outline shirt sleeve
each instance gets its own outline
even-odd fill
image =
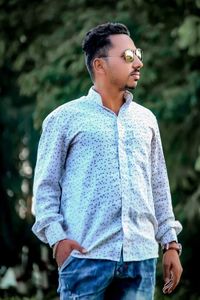
[[[61,118],[55,116],[50,114],[43,123],[43,128],[38,147],[37,160],[35,170],[33,188],[34,210],[36,219],[32,229],[36,236],[45,243],[49,243],[50,247],[58,241],[66,238],[66,234],[63,228],[63,217],[60,211],[60,205],[61,189],[60,182],[64,168],[68,145],[66,137],[64,133],[65,131],[62,125]]]
[[[177,241],[177,235],[182,231],[182,226],[179,221],[176,221],[173,212],[171,196],[166,165],[162,147],[161,138],[157,122],[155,119],[155,125],[154,132],[152,140],[151,157],[152,182],[152,190],[154,202],[156,218],[158,223],[158,230],[156,236],[156,240],[162,245],[172,241]]]

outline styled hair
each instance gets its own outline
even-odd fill
[[[129,36],[130,36],[130,33],[128,29],[124,24],[118,23],[113,23],[110,22],[96,26],[87,32],[82,44],[82,48],[85,54],[85,62],[88,70],[92,79],[94,78],[93,67],[93,61],[96,57],[100,57],[107,56],[109,49],[112,48],[112,44],[110,38],[111,35],[120,34],[125,34]]]

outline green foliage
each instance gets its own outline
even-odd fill
[[[179,37],[178,41],[178,45],[180,48],[181,49],[186,49],[188,50],[188,54],[192,56],[196,56],[200,54],[200,17],[193,15],[188,15],[184,20],[184,21],[180,27],[179,26],[178,33]]]
[[[0,227],[0,237],[3,242],[2,248],[5,258],[4,263],[9,263],[11,249],[14,243],[17,254],[22,244],[23,236],[20,231],[27,222],[31,224],[30,209],[30,203],[32,184],[32,177],[35,161],[37,144],[42,121],[47,114],[59,105],[86,93],[91,83],[90,79],[85,67],[81,46],[82,40],[86,32],[92,27],[100,23],[108,21],[117,21],[125,23],[129,28],[136,45],[144,50],[144,66],[140,83],[134,94],[135,100],[153,110],[159,119],[176,215],[184,225],[184,229],[180,237],[185,249],[182,260],[185,269],[181,288],[174,294],[174,299],[198,299],[199,285],[192,269],[200,267],[197,257],[200,247],[198,227],[200,222],[200,101],[200,1],[188,0],[167,1],[121,0],[112,1],[98,0],[94,1],[88,0],[43,0],[39,1],[11,0],[0,0],[0,65],[1,87],[0,117],[1,139],[0,151],[1,155],[0,171],[1,176]],[[22,209],[22,203],[24,203],[26,212],[25,219],[19,219],[19,213]],[[161,272],[161,267],[158,272],[158,284],[162,287]],[[169,298],[158,294],[158,300]]]

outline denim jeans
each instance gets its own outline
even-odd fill
[[[69,256],[59,270],[59,283],[58,292],[60,295],[60,300],[136,300],[153,300],[155,284],[156,263],[158,259],[149,259],[141,261],[125,262],[121,258],[120,262],[110,261],[111,260],[88,259],[77,258]]]

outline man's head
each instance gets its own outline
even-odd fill
[[[85,57],[86,65],[91,76],[93,80],[99,79],[102,74],[106,81],[110,80],[118,84],[125,85],[121,88],[134,88],[138,79],[136,77],[134,85],[130,82],[126,83],[120,83],[123,77],[131,76],[131,73],[133,73],[133,64],[136,71],[138,71],[142,66],[142,61],[138,58],[135,45],[130,37],[130,33],[126,26],[122,24],[118,23],[106,23],[96,27],[92,29],[87,33],[83,42],[82,47],[85,53]],[[132,51],[134,57],[132,61],[127,62],[125,58],[126,50]],[[124,78],[125,81],[129,78]],[[120,76],[120,72],[122,76],[119,79]]]
[[[125,25],[118,23],[110,23],[110,22],[98,26],[88,31],[83,42],[82,46],[83,50],[85,53],[86,65],[91,76],[92,77],[94,76],[93,72],[93,68],[92,64],[94,59],[97,57],[103,57],[107,56],[108,52],[108,51],[112,46],[112,44],[110,38],[111,35],[121,34],[125,34],[129,36],[130,36],[130,33]]]

